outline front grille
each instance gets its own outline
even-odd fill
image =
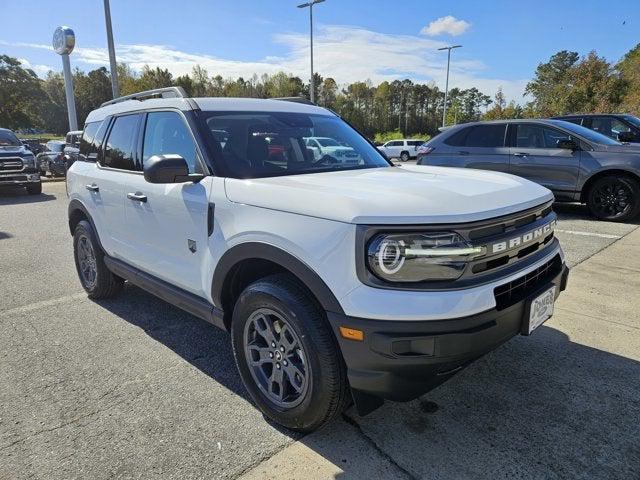
[[[19,171],[23,169],[23,164],[22,160],[18,157],[12,157],[10,158],[4,158],[0,159],[0,171]]]
[[[562,263],[559,255],[556,255],[553,259],[549,261],[532,271],[510,282],[495,288],[494,293],[497,310],[502,310],[511,306],[521,301],[533,292],[548,282],[561,272],[562,268]]]

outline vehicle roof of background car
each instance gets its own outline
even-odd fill
[[[290,101],[271,99],[207,97],[200,98],[154,98],[142,100],[128,100],[99,108],[91,112],[87,117],[86,122],[88,123],[102,120],[108,116],[151,109],[169,108],[187,111],[199,108],[204,111],[229,112],[268,112],[291,113],[300,113],[335,116],[331,111],[321,107]]]

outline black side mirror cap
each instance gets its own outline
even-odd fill
[[[569,139],[562,139],[557,141],[557,148],[566,149],[570,150],[575,151],[580,149],[578,144],[573,140]]]
[[[179,155],[173,154],[155,155],[151,157],[145,162],[143,170],[145,180],[150,183],[157,184],[166,184],[190,182],[198,182],[204,178],[204,175],[198,174],[190,174],[188,166],[185,159]]]

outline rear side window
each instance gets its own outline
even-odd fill
[[[465,147],[479,147],[490,148],[503,147],[505,138],[506,124],[493,124],[489,125],[480,125],[472,127],[471,130],[467,136],[465,142]]]
[[[444,140],[444,143],[451,146],[465,146],[466,137],[469,133],[473,127],[468,127],[460,130],[452,134]]]
[[[392,141],[388,143],[387,146],[394,147],[399,146],[403,146],[403,142],[401,141]]]
[[[86,124],[84,128],[83,133],[80,139],[79,154],[79,158],[83,160],[87,160],[90,153],[97,154],[98,149],[94,143],[97,134],[102,122],[92,122]]]
[[[101,165],[112,168],[135,171],[138,170],[134,160],[134,139],[140,115],[135,115],[117,116],[114,122],[105,145],[104,154],[100,161]]]
[[[579,125],[582,125],[583,121],[582,117],[568,117],[564,118],[558,118],[561,120],[565,121]]]
[[[194,173],[198,170],[197,165],[197,161],[196,146],[189,129],[182,117],[177,112],[153,112],[148,114],[145,128],[145,132],[143,148],[143,163],[147,161],[152,155],[176,154],[182,156],[186,161],[190,173]]]
[[[408,145],[413,146],[419,146],[426,142],[423,140],[413,140],[411,141],[407,141]]]

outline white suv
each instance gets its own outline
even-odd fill
[[[426,140],[414,139],[405,139],[401,140],[390,140],[377,148],[386,155],[389,159],[397,158],[404,162],[408,161],[411,158],[416,158],[418,153],[417,151],[418,147],[426,142]]]
[[[333,113],[317,106],[289,101],[227,98],[186,98],[180,89],[170,88],[117,99],[90,113],[82,135],[79,158],[68,172],[69,222],[79,280],[92,299],[115,295],[126,280],[231,333],[234,356],[243,381],[258,407],[268,416],[286,427],[303,431],[315,429],[338,415],[353,399],[359,414],[366,414],[386,400],[411,400],[440,384],[474,360],[518,333],[527,335],[551,315],[555,298],[565,288],[568,272],[560,246],[553,233],[556,215],[551,210],[552,195],[547,189],[529,181],[501,173],[438,167],[394,167],[362,136]],[[327,154],[318,159],[307,148],[307,138],[330,138],[358,153],[358,164],[339,162]]]

